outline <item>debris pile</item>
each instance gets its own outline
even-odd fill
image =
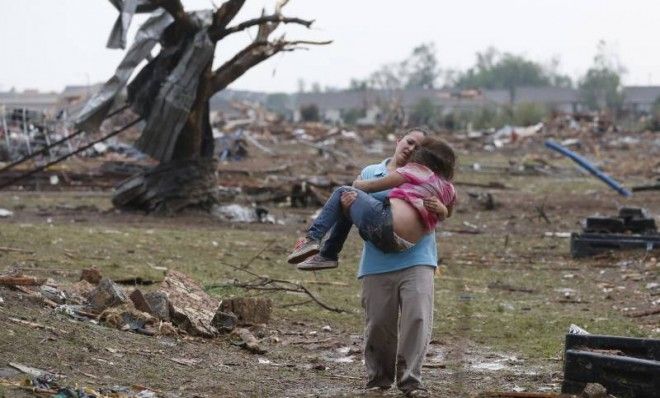
[[[222,302],[208,295],[200,285],[188,276],[178,271],[169,270],[157,290],[144,293],[139,288],[134,288],[128,293],[118,282],[102,276],[97,268],[83,269],[79,282],[66,286],[58,286],[53,280],[20,275],[0,275],[0,285],[11,287],[41,301],[58,313],[64,314],[76,320],[97,322],[118,329],[148,335],[185,335],[211,338],[227,332],[231,332],[239,326],[247,326],[268,323],[273,306],[270,299],[258,298],[234,298]],[[245,341],[249,349],[253,349],[254,341]],[[249,330],[239,332],[240,337],[248,336]]]
[[[618,217],[605,217],[597,216],[589,217],[584,221],[583,233],[571,233],[571,255],[575,258],[592,256],[610,250],[632,249],[636,248],[651,251],[660,247],[660,238],[654,218],[650,217],[645,209],[624,207],[620,209]]]

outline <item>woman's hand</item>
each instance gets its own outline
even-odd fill
[[[423,203],[425,208],[430,212],[435,213],[440,222],[444,220],[450,216],[450,214],[446,206],[442,204],[442,202],[436,197],[428,197],[423,199]]]
[[[357,197],[357,193],[353,191],[348,191],[350,192],[345,192],[341,194],[340,200],[342,208],[344,215],[348,215],[349,214],[349,210],[351,206],[356,199]]]

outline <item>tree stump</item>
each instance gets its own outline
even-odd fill
[[[178,212],[186,208],[198,208],[207,211],[218,202],[217,189],[216,162],[211,159],[188,159],[186,160],[176,160],[158,165],[152,169],[133,176],[122,182],[116,187],[112,202],[116,208],[124,210],[139,210],[154,213],[170,214]]]

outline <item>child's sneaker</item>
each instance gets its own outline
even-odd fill
[[[301,262],[311,256],[319,252],[320,242],[307,237],[299,239],[296,243],[294,247],[293,251],[287,258],[287,262],[291,264],[297,264]]]
[[[338,266],[338,261],[330,259],[324,257],[320,254],[315,254],[297,266],[297,269],[310,271],[326,269],[337,268]]]

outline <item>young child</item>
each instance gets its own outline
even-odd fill
[[[357,228],[362,238],[371,242],[383,252],[399,252],[409,249],[425,234],[434,229],[438,221],[437,215],[426,210],[423,199],[434,196],[447,208],[449,216],[456,201],[456,192],[451,182],[453,178],[456,159],[453,149],[444,141],[426,136],[412,154],[407,164],[382,178],[367,180],[356,180],[351,187],[341,187],[335,190],[312,225],[308,229],[306,236],[298,241],[292,253],[288,256],[287,261],[292,264],[298,264],[319,251],[322,238],[334,225],[340,217],[347,217]],[[357,198],[350,207],[346,216],[342,211],[340,196],[347,190],[357,191]],[[379,201],[365,192],[377,192],[391,189],[385,202]],[[343,242],[347,238],[347,234],[339,237]]]

